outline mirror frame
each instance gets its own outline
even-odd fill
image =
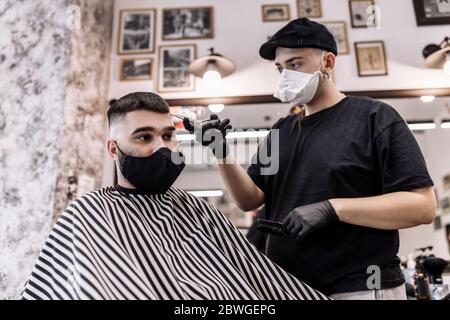
[[[232,96],[228,97],[190,98],[169,99],[165,99],[170,106],[207,106],[210,104],[223,104],[227,106],[234,105],[251,104],[280,103],[280,101],[271,95],[252,95],[248,96]],[[343,91],[343,94],[357,96],[367,96],[376,99],[399,98],[411,98],[432,95],[437,97],[442,96],[450,96],[450,87],[446,88],[413,89],[384,90],[364,91]]]

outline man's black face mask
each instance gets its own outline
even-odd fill
[[[183,154],[179,152],[173,152],[169,149],[165,147],[159,149],[149,156],[145,157],[138,157],[127,155],[121,150],[116,142],[115,142],[119,151],[118,156],[120,170],[125,179],[129,181],[136,189],[143,191],[149,194],[163,194],[170,188],[185,167],[184,158]]]

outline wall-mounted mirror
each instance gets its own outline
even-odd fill
[[[409,229],[401,230],[401,243],[399,256],[406,257],[417,248],[432,245],[434,249],[435,254],[450,260],[449,236],[446,232],[450,223],[450,96],[440,96],[433,98],[407,97],[395,97],[379,99],[394,107],[409,124],[427,162],[428,168],[435,184],[435,189],[439,206],[438,216],[434,224],[421,226]],[[176,187],[195,192],[214,204],[221,210],[245,233],[252,222],[252,213],[244,213],[234,204],[223,183],[213,158],[191,139],[184,139],[187,133],[181,130],[178,135],[182,137],[181,147],[184,153],[189,155],[197,154],[197,164],[188,165],[176,183]],[[258,143],[263,139],[265,131],[269,128],[280,118],[289,114],[290,108],[287,104],[277,103],[245,103],[228,105],[218,114],[222,118],[230,118],[235,129],[253,129],[261,134],[250,136],[236,136],[230,139],[234,150],[240,149],[236,153],[240,158],[256,152]],[[204,119],[208,118],[212,111],[205,107],[199,118]],[[110,165],[106,178],[111,179],[115,172]],[[246,166],[243,159],[242,164]]]

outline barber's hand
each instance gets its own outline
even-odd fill
[[[307,205],[298,207],[291,211],[283,221],[283,227],[288,234],[298,240],[302,240],[309,234],[331,223],[339,221],[339,219],[331,203],[328,200]]]
[[[197,124],[191,123],[188,118],[183,119],[183,123],[186,130],[190,132],[195,134],[195,140],[205,146],[209,147],[217,158],[222,159],[226,157],[229,153],[229,148],[226,142],[225,136],[226,134],[226,130],[231,129],[230,120],[228,119],[220,120],[216,114],[211,114],[210,119]]]

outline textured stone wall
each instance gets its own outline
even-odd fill
[[[104,117],[108,79],[109,59],[113,9],[113,0],[49,0],[33,1],[1,0],[0,5],[0,299],[17,298],[24,283],[29,274],[52,223],[70,200],[67,193],[68,173],[89,176],[94,182],[96,188],[100,185],[103,157]]]

